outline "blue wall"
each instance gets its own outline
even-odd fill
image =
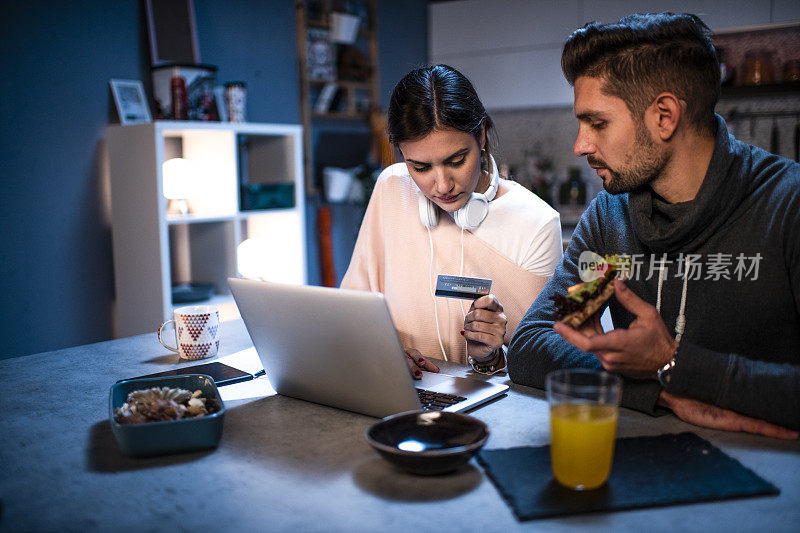
[[[0,49],[4,58],[0,78],[0,115],[5,120],[0,139],[0,176],[2,180],[0,246],[3,254],[0,263],[0,359],[110,339],[112,332],[112,306],[114,287],[110,230],[101,173],[102,144],[106,125],[117,120],[107,83],[110,78],[139,79],[149,85],[149,56],[144,28],[142,3],[138,0],[85,0],[52,2],[31,1],[6,3],[0,23]],[[218,65],[218,81],[241,80],[248,84],[248,119],[255,122],[299,123],[299,111],[295,40],[294,2],[290,0],[194,0],[202,62]],[[381,85],[386,101],[394,83],[410,68],[425,62],[427,55],[427,13],[425,0],[379,1]]]

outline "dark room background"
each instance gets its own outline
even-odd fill
[[[52,1],[5,2],[0,28],[2,114],[5,124],[0,145],[0,165],[3,187],[0,203],[2,215],[0,277],[0,359],[111,339],[114,287],[110,231],[102,173],[105,125],[117,120],[107,81],[112,78],[142,80],[149,89],[150,70],[142,1],[138,0]],[[294,2],[290,0],[194,0],[201,62],[218,66],[217,81],[243,80],[248,84],[247,119],[252,122],[300,123]],[[427,61],[427,3],[422,0],[380,0],[378,18],[381,96],[385,108],[393,84],[410,69]],[[309,282],[315,282],[318,264],[309,246]],[[310,223],[307,229],[311,238],[315,226]]]

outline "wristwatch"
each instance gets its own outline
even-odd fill
[[[669,383],[671,378],[671,374],[676,365],[676,358],[678,349],[676,349],[671,359],[657,371],[657,378],[662,387],[666,388]]]
[[[506,357],[507,348],[503,345],[496,351],[493,353],[493,357],[487,362],[491,362],[497,359],[496,363],[492,364],[488,364],[475,361],[471,356],[468,356],[468,362],[475,372],[486,375],[492,375],[504,369],[506,365]],[[497,357],[497,352],[499,352],[499,360]]]

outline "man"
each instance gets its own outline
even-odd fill
[[[586,157],[605,187],[586,210],[557,269],[519,325],[508,351],[508,369],[513,382],[542,388],[546,373],[562,367],[604,368],[624,376],[623,406],[654,414],[664,407],[690,424],[796,440],[800,426],[800,165],[729,137],[724,120],[713,113],[720,87],[719,67],[706,25],[694,15],[666,13],[630,16],[613,25],[590,24],[572,33],[562,53],[562,70],[574,90],[574,111],[580,125],[573,152]],[[622,254],[630,264],[628,282],[616,281],[610,308],[615,330],[604,333],[597,313],[577,330],[556,322],[557,308],[551,297],[582,281],[580,263],[590,251],[599,255]]]

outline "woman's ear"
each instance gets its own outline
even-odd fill
[[[485,121],[481,124],[481,128],[478,140],[479,148],[483,151],[486,147],[486,140]]]

